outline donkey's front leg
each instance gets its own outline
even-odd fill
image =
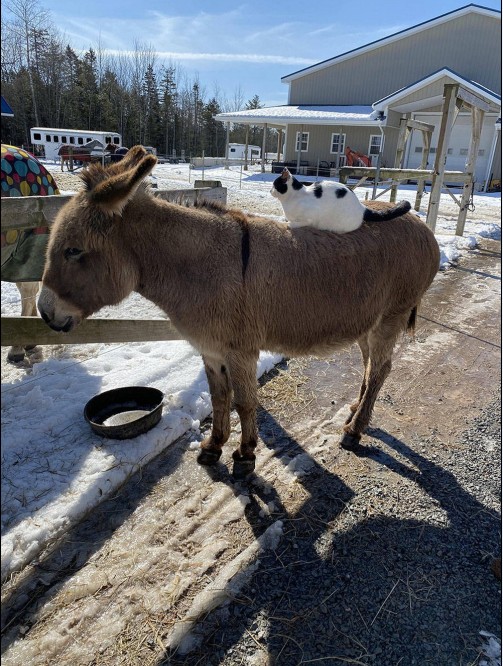
[[[233,452],[233,476],[237,479],[244,478],[255,469],[255,450],[257,443],[258,434],[256,418],[257,398],[257,380],[256,376],[258,353],[236,353],[229,356],[227,360],[229,366],[234,396],[234,405],[241,421],[241,442],[239,448]]]
[[[224,360],[212,357],[202,356],[210,390],[213,410],[212,434],[201,443],[201,450],[197,459],[198,463],[205,465],[214,465],[221,456],[223,444],[227,441],[230,435],[230,418],[231,396],[232,392],[228,368]]]

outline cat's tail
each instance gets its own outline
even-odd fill
[[[407,213],[411,209],[411,205],[409,201],[403,200],[392,208],[380,211],[366,208],[363,217],[363,221],[382,221],[391,220]]]

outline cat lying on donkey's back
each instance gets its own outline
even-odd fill
[[[346,233],[359,228],[364,221],[390,220],[407,213],[411,207],[409,201],[403,201],[387,211],[377,211],[366,208],[359,200],[352,190],[339,183],[331,181],[322,181],[307,186],[297,180],[285,167],[281,175],[274,180],[271,194],[281,202],[287,220],[292,228],[303,226],[312,226],[316,228],[341,233]]]

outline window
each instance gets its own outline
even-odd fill
[[[436,152],[436,147],[431,147],[429,151],[431,154],[435,154]]]
[[[346,136],[345,134],[333,133],[331,140],[331,148],[330,152],[333,154],[344,154]]]
[[[70,144],[75,144],[75,137],[70,137],[69,142],[70,140]]]
[[[308,149],[309,136],[309,132],[303,132],[302,134],[302,138],[300,138],[301,133],[297,131],[296,136],[296,145],[295,149],[297,153],[299,150],[299,140],[300,142],[300,148],[301,152],[306,152]]]
[[[90,138],[86,138],[86,143],[88,143],[92,141],[92,139]]]
[[[54,142],[58,142],[58,140],[59,140],[57,135],[55,135],[54,134],[53,139]]]
[[[369,146],[369,150],[368,152],[369,156],[375,155],[379,155],[381,148],[381,142],[382,138],[381,135],[370,135]]]
[[[233,153],[231,152],[236,152],[236,149],[234,148],[230,148],[230,152]]]
[[[46,142],[51,142],[51,137],[50,135],[46,135]]]
[[[484,149],[480,149],[479,151],[478,149],[478,156],[484,156],[485,152],[485,150]]]
[[[67,142],[67,138],[66,136],[62,136],[61,139],[62,142],[66,144]]]
[[[110,144],[111,142],[111,137],[105,137],[105,142],[106,144]]]
[[[39,133],[34,133],[34,140],[41,140],[41,134]]]
[[[118,137],[114,137],[113,139],[113,143],[117,145],[121,144],[120,143],[120,139]]]
[[[463,148],[459,150],[459,155],[464,156],[468,155],[468,150],[467,148]]]
[[[82,137],[78,137],[77,142],[78,140],[78,145],[83,145],[83,139]]]

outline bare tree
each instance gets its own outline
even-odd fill
[[[11,30],[16,33],[19,39],[19,44],[22,45],[22,53],[26,66],[28,74],[34,114],[36,125],[39,125],[39,118],[37,102],[33,77],[33,42],[32,37],[34,33],[47,30],[50,22],[50,13],[45,9],[40,6],[38,0],[9,0],[5,3],[5,7],[15,19],[12,23]]]

